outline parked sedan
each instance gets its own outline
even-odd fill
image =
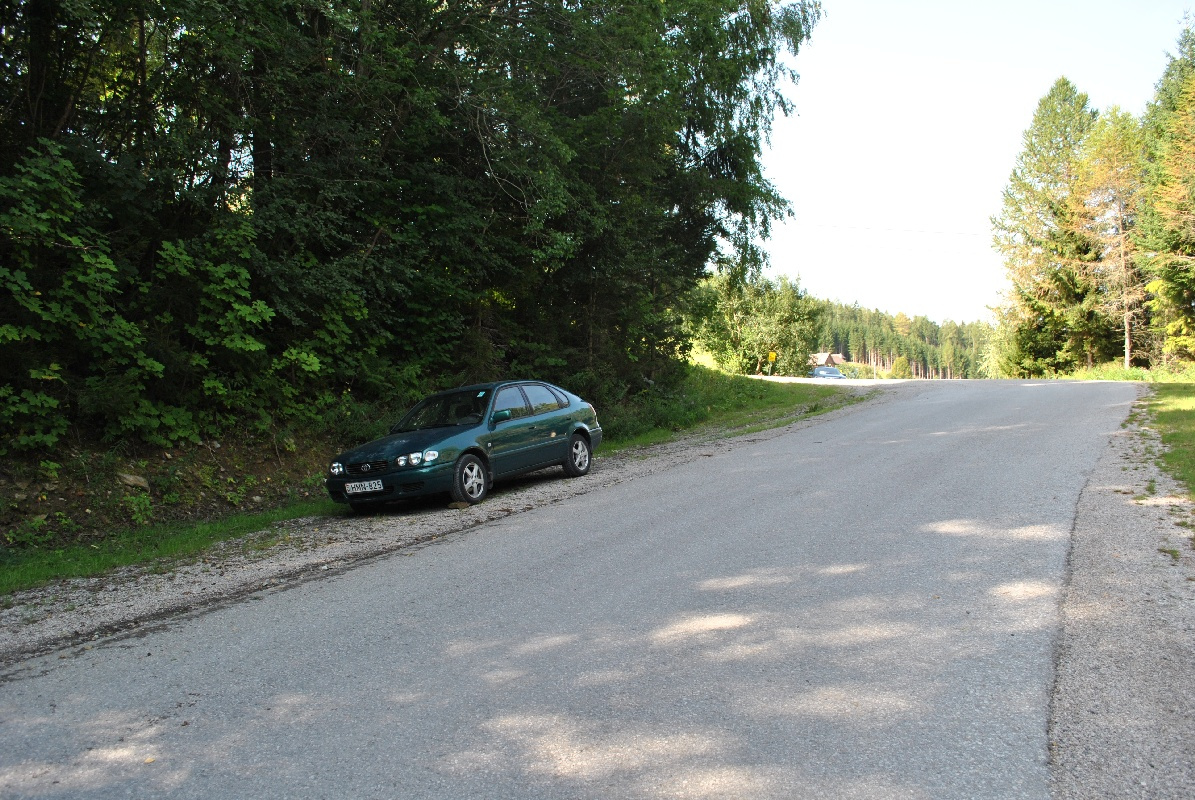
[[[360,511],[397,499],[446,492],[456,501],[474,504],[484,499],[495,480],[559,464],[567,477],[580,477],[589,471],[593,452],[603,437],[594,407],[577,396],[551,384],[535,381],[509,381],[468,386],[433,394],[414,406],[384,437],[341,453],[331,462],[325,482],[331,498]]]

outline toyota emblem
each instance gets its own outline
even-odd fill
[[[370,471],[371,467],[370,464],[367,463],[362,465],[362,472],[366,472]]]

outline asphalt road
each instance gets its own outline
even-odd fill
[[[778,437],[719,442],[672,468],[496,522],[335,575],[160,626],[141,635],[28,660],[0,687],[0,797],[372,798],[1047,798],[1046,726],[1068,540],[1084,480],[1136,395],[1131,384],[940,382],[908,384],[886,398]]]

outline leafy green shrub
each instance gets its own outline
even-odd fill
[[[12,547],[39,547],[49,543],[54,538],[55,533],[44,515],[26,519],[4,534],[5,542]]]
[[[130,521],[137,526],[144,526],[149,524],[153,518],[152,500],[147,492],[134,492],[123,497],[120,504],[127,514]]]

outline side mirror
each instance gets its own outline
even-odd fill
[[[508,420],[512,419],[512,412],[509,408],[504,410],[496,411],[491,417],[491,424],[495,425]]]

